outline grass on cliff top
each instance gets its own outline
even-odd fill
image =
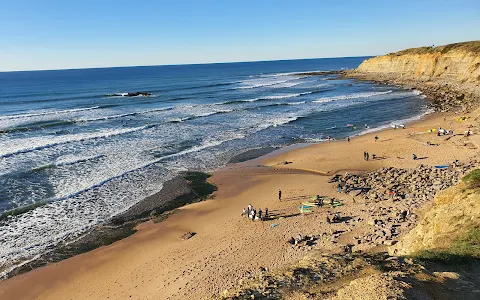
[[[423,250],[416,254],[415,257],[423,260],[443,263],[455,265],[466,265],[471,263],[476,260],[480,260],[480,227],[473,227],[467,232],[465,236],[457,240],[447,249],[443,249]]]
[[[480,188],[480,169],[476,169],[474,170],[473,170],[465,176],[462,179],[463,182],[466,183],[469,188]]]
[[[420,47],[416,48],[411,48],[392,53],[386,54],[392,56],[396,55],[396,56],[408,54],[421,54],[442,53],[446,53],[450,51],[465,51],[480,54],[480,41],[471,41],[467,42],[464,42],[445,45],[435,47],[433,46]]]

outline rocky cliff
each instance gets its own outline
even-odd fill
[[[473,41],[434,47],[428,47],[414,48],[371,58],[365,61],[355,70],[345,76],[353,78],[405,85],[421,90],[434,104],[440,110],[446,110],[452,107],[460,107],[467,110],[480,103],[480,41]]]
[[[452,187],[437,194],[433,207],[426,212],[421,222],[394,246],[390,247],[389,252],[392,255],[418,255],[425,251],[446,253],[453,255],[471,256],[476,257],[480,252],[480,245],[477,244],[480,232],[480,197],[479,180],[474,187],[469,187],[467,183],[462,182],[456,186]],[[475,175],[477,182],[480,178],[480,169],[469,173]]]

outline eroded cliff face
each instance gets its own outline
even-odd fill
[[[480,41],[469,42],[453,44],[437,47],[426,47],[409,49],[398,52],[376,57],[366,60],[355,70],[349,73],[347,77],[406,85],[422,90],[440,111],[455,106],[467,109],[480,102]]]
[[[437,250],[446,249],[450,247],[454,241],[462,237],[471,228],[477,228],[480,224],[480,189],[467,189],[464,184],[460,183],[459,185],[452,187],[437,194],[434,205],[425,215],[421,222],[395,245],[389,248],[390,255],[412,255],[424,250]]]

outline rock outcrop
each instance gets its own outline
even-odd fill
[[[390,255],[411,255],[426,250],[440,250],[449,248],[453,242],[457,240],[467,233],[469,229],[480,227],[480,189],[468,189],[463,182],[455,186],[441,192],[436,196],[434,205],[425,215],[419,224],[405,236],[395,245],[389,248]]]
[[[453,107],[460,107],[468,110],[480,102],[480,41],[473,41],[434,47],[426,47],[414,48],[371,58],[366,60],[355,70],[347,73],[346,77],[383,82],[391,84],[397,84],[406,85],[421,90],[438,110],[448,110]]]

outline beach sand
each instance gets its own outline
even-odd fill
[[[427,133],[428,129],[440,127],[450,129],[451,122],[456,133],[462,133],[479,116],[478,111],[468,114],[473,117],[464,122],[457,122],[458,114],[434,114],[421,121],[407,125],[406,129],[390,129],[353,138],[349,141],[332,141],[306,147],[239,164],[233,164],[215,172],[210,181],[218,185],[218,191],[213,199],[185,206],[163,222],[155,224],[149,222],[138,225],[138,233],[107,246],[40,268],[19,276],[0,282],[0,299],[199,299],[213,297],[232,287],[243,277],[258,272],[260,268],[273,269],[291,265],[308,253],[308,248],[293,247],[286,241],[296,235],[331,234],[336,231],[346,231],[338,241],[332,242],[328,237],[317,242],[314,248],[327,252],[340,252],[342,245],[349,243],[354,235],[365,230],[366,222],[359,223],[352,227],[343,223],[329,224],[324,221],[328,211],[334,211],[331,207],[317,207],[312,214],[299,215],[299,204],[317,194],[338,197],[345,205],[335,210],[345,215],[355,215],[364,219],[368,218],[364,203],[354,202],[351,197],[337,194],[334,184],[327,183],[333,173],[358,172],[373,170],[386,166],[409,168],[420,164],[431,165],[444,165],[457,160],[466,160],[478,155],[479,140],[478,133],[467,139],[460,135],[438,137],[432,133]],[[239,215],[249,203],[258,208],[268,208],[274,219],[264,222],[253,222]],[[362,158],[364,150],[377,155],[380,159],[366,161]],[[194,236],[185,241],[180,237],[187,232],[196,232]],[[283,193],[283,201],[276,199],[280,188]],[[421,159],[416,161],[412,159],[413,152]],[[427,147],[427,141],[440,145]],[[385,249],[377,248],[364,250],[377,251]],[[375,135],[379,137],[378,141],[373,140]]]

